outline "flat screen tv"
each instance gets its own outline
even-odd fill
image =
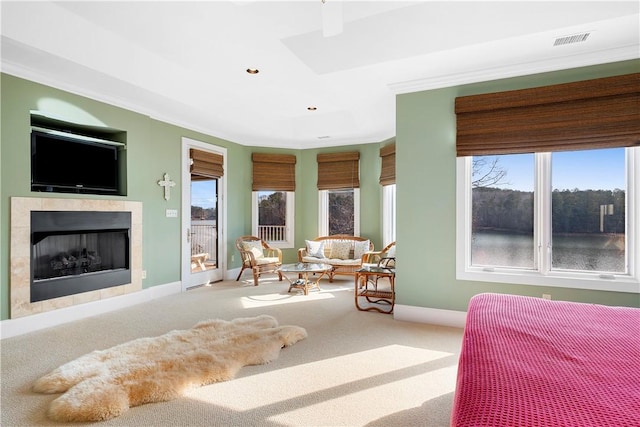
[[[58,132],[46,132],[33,129],[31,133],[31,191],[96,194],[119,194],[119,177],[118,146],[107,143],[103,143],[76,135]]]

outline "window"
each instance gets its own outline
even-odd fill
[[[319,198],[319,223],[318,227],[320,235],[326,235],[345,234],[359,236],[359,207],[360,203],[359,180],[359,152],[339,152],[337,153],[322,153],[317,155],[318,169],[318,178],[317,182]]]
[[[294,208],[295,174],[296,156],[291,154],[257,153],[252,153],[253,170],[252,179],[253,200],[252,205],[252,234],[268,242],[273,247],[294,248]]]
[[[345,234],[359,236],[360,232],[359,225],[359,215],[360,195],[359,188],[352,189],[330,190],[319,190],[319,217],[320,221],[319,226],[319,231],[320,235],[326,235]]]
[[[640,169],[640,148],[619,147],[592,150],[545,152],[530,154],[483,155],[458,157],[457,278],[461,279],[632,292],[638,292],[640,257],[638,233],[640,210],[638,176]]]
[[[268,242],[272,247],[289,248],[294,248],[294,192],[278,191],[253,191],[253,219],[252,224],[253,234]]]
[[[396,240],[396,184],[383,186],[383,208],[382,212],[383,228],[383,245],[386,246]]]
[[[383,245],[386,246],[396,240],[396,185],[396,167],[395,163],[396,145],[395,141],[380,148],[381,166],[381,170],[379,182],[383,187],[383,207],[382,211],[383,231]]]

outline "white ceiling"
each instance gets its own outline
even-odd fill
[[[286,1],[135,1],[121,2],[103,1],[17,2],[1,1],[2,71],[120,106],[172,123],[245,145],[302,148],[381,142],[395,135],[395,94],[635,58],[640,57],[640,2],[636,1],[465,1],[343,1],[343,33],[330,37],[322,37],[322,0]],[[554,46],[555,38],[590,32],[585,42]],[[250,75],[244,70],[258,67],[260,74]]]

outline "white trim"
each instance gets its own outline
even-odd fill
[[[405,321],[430,324],[451,327],[464,328],[466,321],[466,312],[462,311],[447,310],[424,307],[412,306],[396,304],[394,307],[394,320]]]
[[[268,241],[269,245],[276,248],[288,249],[289,248],[295,248],[295,191],[284,191],[286,194],[286,216],[285,220],[286,228],[286,240],[282,241]],[[259,236],[258,230],[259,214],[259,204],[258,195],[260,191],[252,191],[252,234],[255,236]]]
[[[318,195],[319,199],[318,205],[319,209],[318,216],[318,229],[320,237],[329,235],[329,192],[334,191],[341,191],[339,190],[318,190]],[[354,236],[360,236],[360,188],[353,188],[354,200]]]
[[[536,198],[535,215],[536,229],[542,232],[534,237],[539,249],[534,269],[524,269],[472,266],[471,261],[470,227],[471,207],[471,190],[470,186],[472,162],[471,157],[458,157],[456,163],[456,280],[463,280],[539,286],[544,286],[617,292],[640,293],[640,238],[638,238],[638,219],[640,215],[640,186],[636,182],[640,167],[640,148],[629,146],[626,150],[627,189],[626,194],[627,219],[626,228],[628,274],[600,274],[596,272],[577,272],[550,270],[550,231],[541,227],[542,222],[550,223],[550,210],[542,212],[543,207],[550,207],[550,153],[540,153],[536,154]]]
[[[501,66],[478,70],[473,70],[460,73],[451,73],[444,75],[393,83],[388,85],[392,93],[396,95],[443,88],[515,77],[595,65],[638,59],[638,44],[619,48],[585,54],[570,56],[566,56],[540,61],[517,64],[509,66]]]
[[[0,338],[5,339],[82,319],[132,306],[181,292],[181,282],[173,282],[167,284],[155,286],[136,292],[63,308],[46,312],[13,319],[4,320],[0,322]]]
[[[189,151],[191,148],[223,155],[223,170],[227,172],[227,148],[182,136],[181,140],[182,150],[182,166],[181,170],[182,186],[181,212],[182,216],[181,227],[181,279],[184,291],[194,285],[185,279],[191,275],[190,261],[191,251],[190,243],[187,236],[191,226],[191,198],[190,155]],[[227,205],[226,201],[227,187],[227,180],[223,175],[218,181],[218,201],[217,230],[218,234],[217,261],[217,269],[195,274],[201,275],[207,273],[209,280],[214,281],[222,280],[227,263]]]

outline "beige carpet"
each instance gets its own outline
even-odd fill
[[[45,418],[49,405],[58,395],[43,395],[31,392],[33,381],[57,367],[96,349],[105,349],[137,338],[160,335],[175,329],[187,329],[199,321],[212,318],[229,319],[267,314],[273,316],[282,324],[297,325],[306,329],[309,337],[282,352],[279,358],[269,364],[244,367],[233,380],[197,388],[170,402],[147,404],[132,408],[119,417],[103,422],[78,424],[111,426],[448,426],[463,330],[397,321],[390,315],[357,311],[354,306],[352,281],[337,279],[334,285],[322,280],[322,292],[312,291],[308,297],[294,292],[287,294],[288,284],[266,276],[255,288],[251,280],[222,282],[99,316],[0,341],[1,369],[0,423],[3,427],[62,425]]]

